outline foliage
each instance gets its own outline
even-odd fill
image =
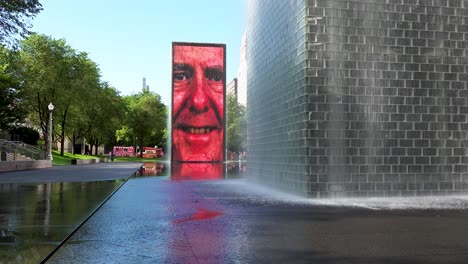
[[[94,106],[99,104],[100,80],[99,70],[96,64],[88,58],[87,53],[75,51],[63,39],[57,40],[45,35],[33,34],[21,43],[20,60],[21,67],[19,72],[24,82],[25,102],[31,115],[30,119],[40,127],[44,135],[48,135],[49,117],[48,105],[51,101],[55,107],[53,111],[55,135],[62,143],[61,154],[63,154],[65,137],[68,136],[73,142],[85,136],[91,129],[94,112]]]
[[[24,119],[31,126],[38,129],[44,137],[46,148],[49,131],[49,114],[48,105],[52,102],[54,106],[52,130],[54,141],[62,141],[61,155],[65,155],[63,147],[65,138],[69,138],[74,143],[80,139],[85,139],[86,143],[91,145],[91,151],[97,152],[97,147],[104,145],[110,147],[117,145],[159,146],[164,148],[167,140],[167,107],[162,103],[159,95],[146,89],[137,94],[122,97],[117,90],[101,79],[98,65],[88,58],[86,53],[77,51],[70,47],[65,40],[39,34],[33,34],[22,41],[18,51],[11,51],[0,46],[0,92],[7,91],[11,94],[0,94],[0,121],[10,118],[5,124],[15,123]],[[7,113],[5,109],[16,109]]]
[[[10,129],[10,134],[19,136],[21,141],[27,144],[32,145],[36,145],[40,136],[38,131],[29,127],[19,126],[14,128]]]
[[[0,130],[7,130],[15,124],[15,123],[20,122],[24,119],[25,114],[22,108],[18,99],[20,93],[19,82],[10,75],[6,73],[6,65],[0,65]]]
[[[99,71],[97,65],[88,58],[86,53],[81,52],[72,57],[72,62],[70,86],[69,91],[73,92],[67,94],[69,96],[66,107],[66,121],[65,118],[65,111],[63,117],[63,128],[61,138],[62,138],[66,135],[71,140],[73,145],[75,145],[76,141],[88,135],[91,131],[98,116],[98,112],[101,104],[105,104],[105,101],[101,101],[101,91]]]
[[[25,106],[30,114],[29,119],[42,130],[43,135],[48,135],[49,127],[49,113],[48,106],[51,101],[54,105],[54,120],[61,119],[63,113],[67,111],[66,104],[68,97],[68,89],[70,85],[69,78],[70,66],[70,57],[75,51],[62,40],[56,40],[44,35],[34,34],[22,41],[19,59],[18,74],[23,81],[24,97]]]
[[[242,105],[238,103],[236,98],[234,95],[228,94],[227,99],[227,125],[226,123],[227,130],[227,149],[230,151],[238,152],[242,151],[246,149],[246,108]]]
[[[129,145],[139,144],[137,146],[156,146],[164,147],[167,139],[167,133],[166,129],[167,123],[167,107],[163,104],[159,95],[144,88],[140,93],[124,97],[126,107],[125,120],[125,124],[117,133],[118,139],[122,144]]]
[[[91,112],[92,118],[90,119],[91,125],[91,129],[86,136],[87,141],[91,144],[95,146],[95,154],[97,154],[97,146],[103,144],[109,147],[115,146],[117,142],[116,131],[121,127],[125,112],[123,100],[118,91],[107,83],[103,82],[101,85],[101,89],[95,99],[99,101],[94,104]]]
[[[0,44],[8,44],[12,45],[16,43],[15,36],[19,36],[24,37],[31,32],[27,29],[31,26],[28,20],[33,18],[42,10],[42,6],[38,0],[2,0],[0,3]]]
[[[15,77],[11,62],[15,57],[17,55],[13,52],[0,45],[0,130],[7,130],[17,123],[22,122],[25,117],[26,113],[21,105],[21,89],[19,80]]]

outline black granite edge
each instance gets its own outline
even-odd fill
[[[114,194],[122,188],[128,180],[138,174],[140,169],[137,169],[133,174],[126,178],[122,184],[111,193],[108,197],[104,199],[104,201],[100,204],[84,219],[82,223],[77,226],[70,234],[65,237],[55,249],[51,252],[40,262],[41,264],[45,263],[63,246],[80,228],[98,211]]]

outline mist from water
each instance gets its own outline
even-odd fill
[[[299,206],[304,205],[320,206],[339,207],[350,207],[375,210],[451,210],[468,209],[468,195],[439,196],[425,197],[396,197],[354,198],[330,198],[312,199],[275,189],[272,189],[263,185],[243,179],[237,179],[233,180],[228,180],[212,182],[215,185],[221,185],[218,187],[227,189],[228,195],[238,197],[246,202],[258,204],[260,206],[265,206],[281,204],[295,205]]]

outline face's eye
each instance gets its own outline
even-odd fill
[[[219,82],[223,80],[223,77],[219,74],[214,74],[208,77],[208,79],[212,81]]]
[[[173,68],[173,82],[175,83],[182,84],[189,81],[193,76],[193,69],[190,65],[184,64],[175,64]]]
[[[179,82],[188,80],[189,78],[188,74],[185,72],[176,72],[173,77],[174,81],[179,81]]]
[[[205,71],[205,75],[206,77],[209,81],[218,82],[223,82],[224,78],[224,73],[222,70],[218,69],[208,69]]]

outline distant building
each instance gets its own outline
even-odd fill
[[[237,78],[235,78],[227,84],[226,89],[227,94],[230,94],[235,96],[237,100],[238,96],[238,88],[237,82],[238,84]]]
[[[148,91],[149,89],[149,85],[146,84],[146,77],[143,77],[143,83],[142,90],[145,91],[145,90]]]

